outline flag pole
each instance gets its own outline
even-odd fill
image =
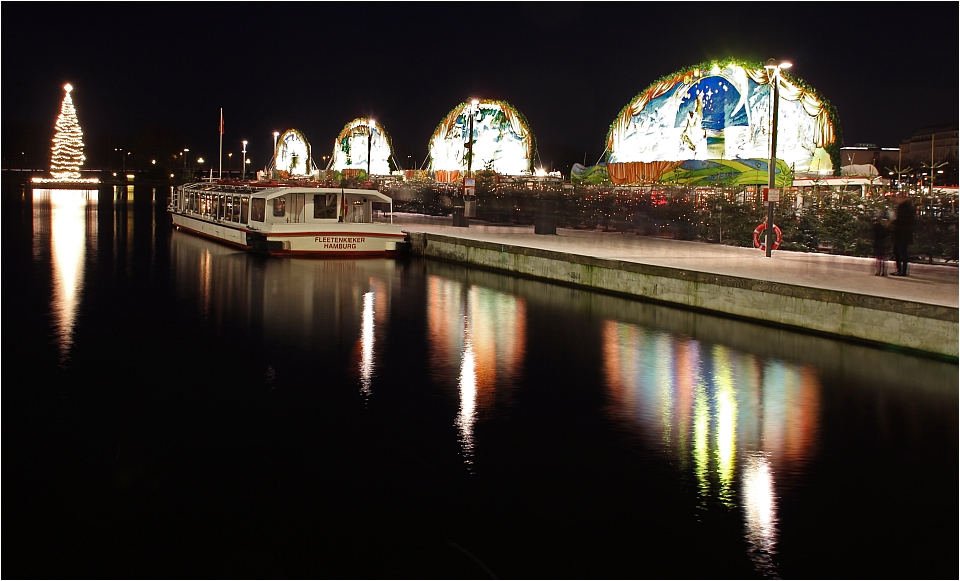
[[[223,111],[221,106],[220,115],[220,139],[219,160],[218,179],[222,179],[222,145],[224,130],[223,115]]]

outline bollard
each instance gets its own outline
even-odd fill
[[[556,234],[557,222],[557,202],[553,200],[538,200],[535,217],[535,234],[540,234],[545,235]]]
[[[453,206],[453,227],[468,227],[468,219],[465,215],[463,206]]]

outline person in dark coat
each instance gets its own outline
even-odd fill
[[[874,219],[873,224],[874,242],[873,251],[876,262],[876,276],[887,276],[887,271],[886,258],[888,245],[890,238],[890,230],[887,222],[882,215],[877,215]]]
[[[907,196],[897,196],[897,204],[896,217],[893,221],[892,239],[894,248],[894,254],[897,272],[892,273],[896,276],[907,276],[907,269],[909,261],[909,245],[913,244],[913,232],[916,218],[914,206]]]

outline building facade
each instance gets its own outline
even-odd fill
[[[902,142],[900,147],[904,166],[911,166],[915,173],[925,174],[932,163],[935,167],[935,184],[940,185],[956,185],[958,180],[958,122],[921,127],[914,135]]]

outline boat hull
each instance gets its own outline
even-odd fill
[[[241,224],[211,221],[195,217],[185,213],[171,212],[173,224],[179,229],[245,250],[279,256],[358,257],[392,256],[401,253],[407,236],[395,225],[375,223],[363,224],[311,224],[309,229],[299,230],[293,225],[287,225],[285,231],[254,230]]]

